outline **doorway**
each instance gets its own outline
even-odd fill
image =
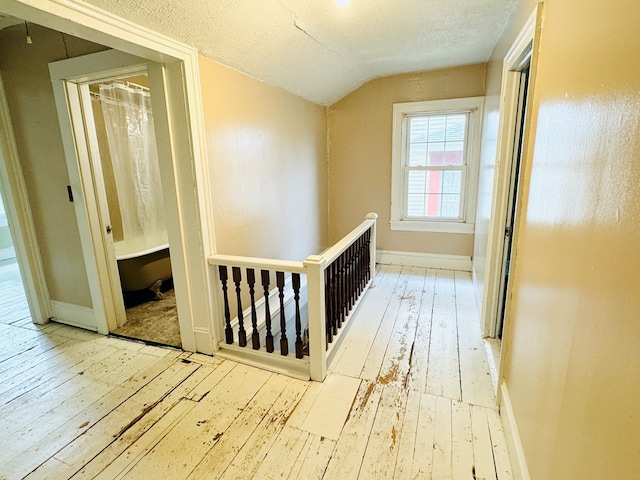
[[[487,246],[481,316],[482,333],[485,338],[494,386],[498,393],[503,367],[502,359],[509,347],[508,337],[510,319],[509,310],[510,283],[513,278],[514,264],[517,260],[518,217],[524,203],[521,179],[526,168],[526,150],[531,133],[531,114],[526,106],[533,92],[537,58],[535,53],[539,42],[539,29],[542,10],[536,6],[504,58],[502,73],[500,110],[497,144],[497,157],[493,187],[493,196]]]
[[[30,312],[13,242],[3,198],[4,194],[0,187],[0,324],[25,327],[32,323]]]
[[[80,183],[84,186],[81,200],[88,213],[89,235],[87,252],[85,256],[88,266],[95,265],[97,273],[97,287],[102,295],[103,315],[109,334],[141,340],[156,345],[182,346],[173,279],[162,178],[168,174],[159,157],[163,147],[158,146],[154,113],[162,118],[163,102],[154,101],[146,62],[138,57],[111,50],[55,62],[49,65],[61,125],[68,126],[72,133],[64,139],[70,169],[77,160]]]
[[[209,273],[206,262],[207,254],[215,252],[213,223],[210,208],[206,152],[197,50],[87,4],[61,3],[44,0],[36,4],[19,0],[7,0],[2,3],[2,13],[68,34],[136,56],[147,63],[151,87],[162,94],[155,97],[166,109],[157,123],[162,133],[156,140],[162,147],[161,164],[167,175],[162,176],[169,226],[169,236],[183,350],[212,354],[217,341],[212,325]],[[103,278],[99,276],[91,240],[92,228],[87,219],[90,213],[82,202],[74,202],[88,281],[92,308],[77,308],[73,305],[63,313],[75,313],[91,321],[100,334],[109,332],[109,294],[102,289]],[[30,275],[25,277],[30,304],[41,308],[32,315],[36,322],[46,322],[52,315],[53,302],[46,294],[45,276],[28,247],[38,243],[25,241]],[[76,198],[82,197],[85,185],[81,184],[78,173],[78,161],[68,163],[69,182],[77,194]],[[27,198],[17,198],[12,191],[11,196],[21,213],[29,211]],[[22,223],[18,223],[20,238],[35,239],[35,235],[27,235]],[[2,125],[10,123],[8,115],[1,115]],[[63,138],[72,135],[71,129],[63,129]],[[6,131],[0,129],[0,139]],[[32,297],[40,300],[36,303],[31,301]]]
[[[140,340],[157,345],[165,345],[181,348],[181,341],[171,266],[164,205],[151,102],[151,91],[146,71],[138,74],[88,83],[91,102],[83,105],[88,141],[94,144],[87,147],[94,153],[91,159],[103,224],[107,225],[105,240],[109,243],[110,255],[115,256],[118,277],[112,290],[122,292],[123,315],[112,335]]]
[[[523,152],[525,119],[527,107],[530,66],[530,60],[529,59],[519,72],[516,110],[512,160],[509,178],[507,209],[504,228],[503,249],[501,261],[500,286],[498,292],[498,303],[496,312],[495,337],[502,340],[504,321],[507,307],[509,286],[509,276],[514,258],[513,250],[516,220],[518,209],[518,194],[520,182],[521,163]]]

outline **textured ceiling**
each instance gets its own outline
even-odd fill
[[[321,104],[331,104],[370,79],[394,74],[482,62],[488,59],[517,0],[353,0],[347,9],[339,9],[332,0],[87,0],[92,4],[195,47],[201,54],[269,83]]]

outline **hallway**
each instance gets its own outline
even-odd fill
[[[16,258],[0,261],[0,324],[11,325],[18,327],[32,326],[31,318],[23,285]]]
[[[0,426],[5,433],[0,446],[1,479],[119,478],[216,479],[276,478],[303,479],[380,478],[485,479],[502,480],[512,478],[502,427],[497,413],[483,342],[480,336],[469,273],[407,267],[381,266],[376,287],[368,292],[324,384],[300,381],[214,357],[186,353],[103,336],[52,323],[40,328],[29,324],[0,325]]]

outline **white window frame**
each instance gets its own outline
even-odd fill
[[[430,101],[399,103],[393,104],[392,168],[392,189],[390,226],[392,230],[438,232],[449,233],[474,233],[481,134],[484,96]],[[418,219],[406,217],[406,160],[408,149],[408,137],[407,132],[408,118],[421,115],[455,114],[456,113],[468,113],[468,120],[465,150],[466,173],[463,175],[461,196],[460,219]]]

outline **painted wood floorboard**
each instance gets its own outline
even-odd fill
[[[83,479],[306,479],[352,479],[511,480],[512,475],[502,427],[495,403],[484,346],[480,333],[469,274],[414,267],[383,266],[378,269],[377,286],[367,293],[323,384],[302,381],[213,357],[140,344],[56,324],[31,325],[25,304],[2,310],[2,302],[18,298],[17,287],[3,280],[0,298],[0,451],[0,480]]]

